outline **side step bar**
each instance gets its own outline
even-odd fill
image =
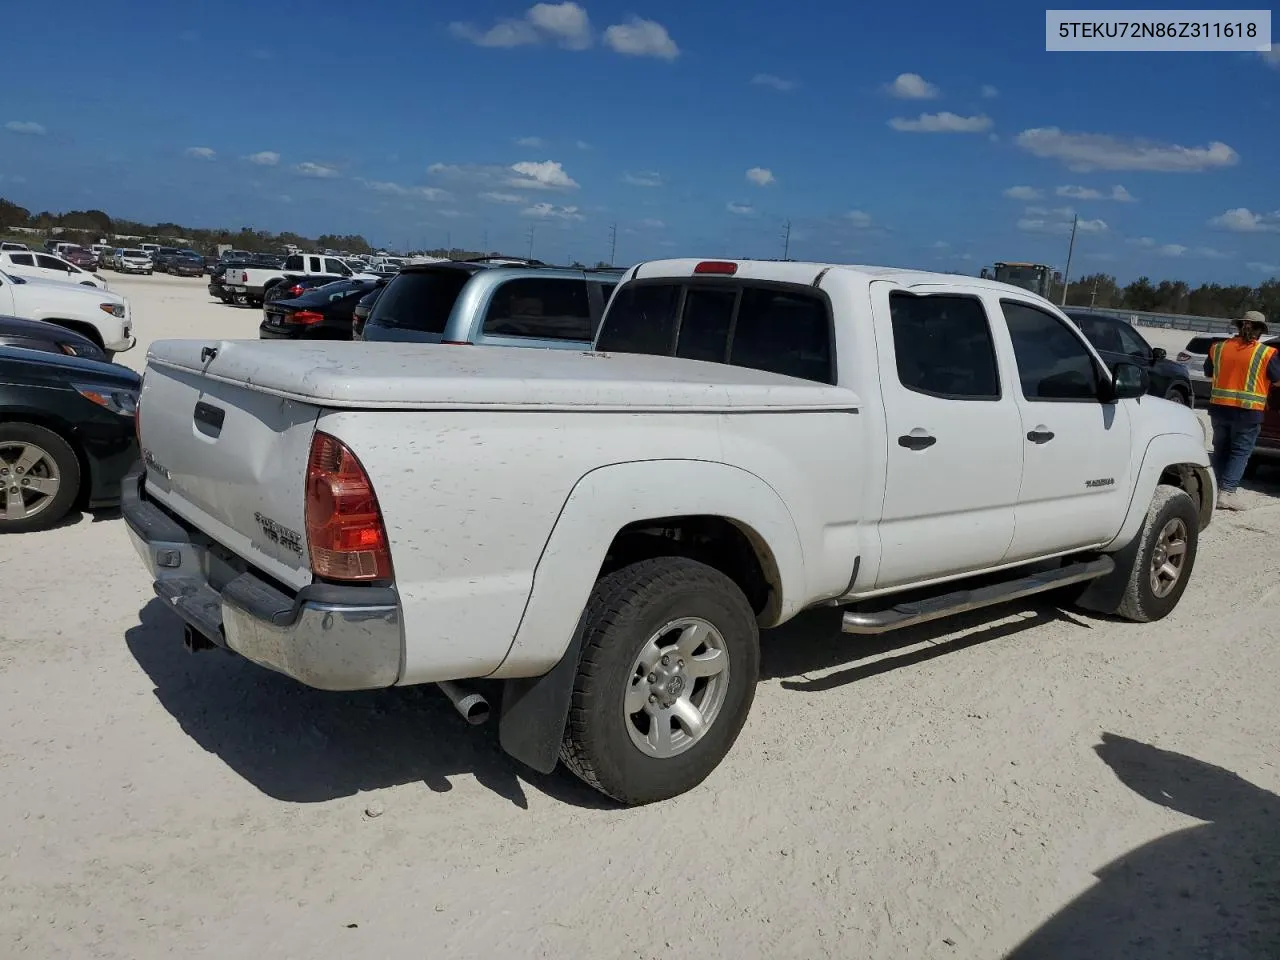
[[[1116,569],[1113,557],[1104,556],[1097,559],[1073,563],[1013,580],[949,593],[900,604],[885,610],[870,612],[845,612],[841,629],[847,634],[876,635],[981,608],[1015,600],[1108,575]]]

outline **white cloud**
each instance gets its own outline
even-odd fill
[[[1082,172],[1098,169],[1111,170],[1136,170],[1156,172],[1200,172],[1209,169],[1234,166],[1239,160],[1239,154],[1225,143],[1214,141],[1206,147],[1187,147],[1153,142],[1141,139],[1116,137],[1108,134],[1067,133],[1055,127],[1025,129],[1016,138],[1017,145],[1039,157],[1058,160],[1072,170]]]
[[[739,215],[748,215],[754,212],[754,208],[749,204],[730,201],[726,206],[728,212]]]
[[[1276,265],[1252,261],[1246,263],[1246,267],[1251,270],[1262,273],[1266,273],[1274,275],[1280,274],[1280,265]]]
[[[745,175],[747,180],[755,185],[763,187],[776,182],[774,175],[770,169],[759,167],[752,167],[746,171]]]
[[[1272,68],[1280,69],[1280,44],[1274,45],[1270,51],[1260,51],[1259,54]]]
[[[1098,219],[1082,219],[1078,221],[1077,227],[1079,232],[1094,233],[1106,232],[1109,228],[1105,221]]]
[[[527,137],[519,138],[514,141],[516,145],[527,148],[534,149],[540,149],[546,146],[546,141],[539,137]]]
[[[588,151],[592,149],[592,145],[584,140],[576,140],[575,146],[580,150]]]
[[[664,180],[658,172],[652,171],[641,171],[636,173],[626,172],[623,177],[623,182],[633,186],[646,187],[660,187],[664,185]]]
[[[43,136],[47,133],[47,129],[41,124],[31,121],[14,121],[5,122],[5,129],[13,133],[24,135]]]
[[[576,206],[557,206],[545,202],[541,202],[522,210],[522,216],[544,219],[556,219],[578,221],[586,219]]]
[[[650,229],[661,229],[665,227],[665,224],[662,220],[653,218],[647,218],[640,221],[640,226]]]
[[[245,159],[254,164],[262,166],[274,166],[278,164],[280,157],[279,153],[272,151],[262,151],[247,156]]]
[[[473,164],[449,164],[438,162],[430,165],[427,171],[429,175],[450,179],[482,181],[493,179],[505,173],[505,168],[496,166],[489,166]]]
[[[482,47],[505,48],[539,44],[549,39],[565,49],[582,50],[589,48],[593,41],[588,15],[582,7],[571,1],[557,4],[538,3],[529,8],[522,18],[509,18],[501,20],[485,31],[468,22],[452,22],[448,28],[455,37]]]
[[[1133,202],[1137,200],[1121,185],[1114,186],[1107,194],[1099,190],[1082,186],[1065,185],[1057,187],[1055,192],[1058,196],[1081,200],[1111,200],[1121,202]]]
[[[568,176],[559,162],[551,161],[534,162],[530,161],[523,161],[512,165],[509,169],[520,176],[508,180],[508,185],[524,189],[575,189],[579,187],[578,183]]]
[[[1017,228],[1025,232],[1032,232],[1062,234],[1071,234],[1073,212],[1070,208],[1057,208],[1053,210],[1044,210],[1040,208],[1028,208],[1027,212],[1028,216],[1017,221]],[[1108,231],[1108,225],[1102,219],[1080,219],[1077,225],[1078,232],[1099,233]]]
[[[888,123],[894,129],[901,132],[947,133],[967,133],[984,132],[992,126],[993,122],[987,115],[978,115],[970,117],[964,117],[946,111],[935,114],[921,114],[918,119],[893,118]]]
[[[1153,238],[1146,236],[1141,237],[1130,238],[1125,242],[1131,245],[1146,248],[1151,248],[1157,246],[1157,242]]]
[[[592,33],[587,12],[574,2],[563,2],[557,4],[537,3],[527,11],[526,18],[534,27],[550,36],[562,47],[572,50],[584,50],[592,45]]]
[[[659,23],[633,16],[626,24],[613,25],[607,28],[604,34],[604,42],[617,53],[635,56],[649,56],[673,61],[681,53],[665,28]]]
[[[362,180],[361,182],[368,188],[377,192],[401,196],[416,196],[435,202],[451,199],[449,192],[439,188],[422,186],[407,186],[395,182]]]
[[[789,92],[793,90],[798,86],[798,82],[793,80],[783,78],[773,74],[763,73],[755,75],[750,82],[754,85],[769,87],[775,90],[783,92]]]
[[[294,171],[300,175],[307,177],[324,179],[333,178],[340,176],[338,170],[330,166],[308,161],[304,161],[294,166]]]
[[[981,96],[985,99],[993,99],[999,97],[999,91],[995,86],[987,84],[989,85],[983,85],[981,89]]]
[[[191,158],[209,161],[216,159],[216,153],[211,147],[199,146],[197,147],[190,147],[185,150],[185,155]]]
[[[1267,214],[1253,212],[1247,208],[1242,207],[1228,210],[1222,214],[1209,220],[1210,225],[1236,232],[1275,232],[1280,229],[1280,211]]]
[[[1015,186],[1005,189],[1003,195],[1007,198],[1024,201],[1040,199],[1042,195],[1041,191],[1030,186]]]
[[[1193,252],[1195,256],[1207,259],[1214,259],[1218,260],[1231,258],[1231,254],[1211,247],[1205,247],[1196,247]]]
[[[479,194],[480,198],[489,202],[507,204],[519,204],[525,202],[525,198],[514,194],[492,191]]]
[[[860,210],[855,209],[849,211],[843,215],[845,219],[854,226],[858,228],[870,228],[873,224],[873,219],[870,214]]]
[[[285,194],[280,194],[277,198],[278,202],[288,203],[292,203],[292,196]]]
[[[891,83],[886,85],[886,90],[893,96],[903,99],[932,99],[938,96],[939,90],[936,86],[924,80],[920,75],[913,73],[902,73]]]
[[[1156,251],[1158,255],[1168,257],[1180,257],[1188,251],[1188,247],[1178,244],[1165,244],[1158,247]]]

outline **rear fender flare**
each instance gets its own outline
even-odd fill
[[[581,617],[612,540],[621,529],[640,520],[711,514],[733,521],[770,550],[777,575],[776,620],[786,619],[803,605],[805,574],[802,542],[790,512],[775,490],[757,475],[723,463],[691,460],[659,460],[615,464],[594,470],[580,479],[568,496],[536,566],[529,600],[508,655],[490,677],[504,680],[498,740],[509,755],[544,773],[555,767],[576,673],[582,633]]]

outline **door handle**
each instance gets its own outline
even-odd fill
[[[903,435],[898,438],[898,444],[903,447],[912,450],[922,450],[931,446],[937,442],[936,437],[923,432],[919,434],[912,433]]]
[[[1034,443],[1041,444],[1046,443],[1053,439],[1055,435],[1053,432],[1041,427],[1039,427],[1027,433],[1027,439]]]

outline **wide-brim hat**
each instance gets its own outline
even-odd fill
[[[1261,329],[1263,333],[1268,332],[1269,328],[1264,314],[1259,311],[1251,310],[1245,313],[1242,317],[1232,321],[1238,330],[1246,322],[1253,324]]]

